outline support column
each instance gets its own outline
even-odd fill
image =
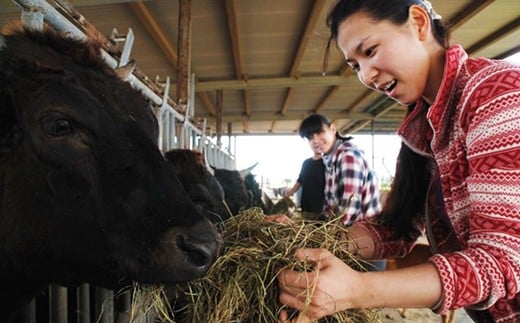
[[[216,123],[217,143],[217,147],[221,147],[222,126],[223,112],[223,91],[221,90],[217,90],[216,93],[216,98],[217,104],[216,102],[217,108]]]
[[[188,93],[191,59],[191,0],[179,0],[179,16],[178,49],[177,85],[177,103],[180,105],[186,105],[188,100],[189,95]]]

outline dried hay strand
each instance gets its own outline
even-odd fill
[[[165,289],[161,286],[147,285],[141,285],[136,283],[133,287],[132,300],[129,323],[154,323],[152,322],[176,323],[174,316],[173,310],[168,300]]]
[[[218,258],[205,277],[187,284],[176,290],[177,297],[171,302],[176,310],[171,310],[167,301],[156,297],[152,306],[149,302],[147,306],[161,312],[153,319],[145,322],[205,322],[210,323],[233,322],[270,323],[277,322],[279,312],[286,309],[278,301],[278,283],[276,276],[281,269],[288,268],[303,271],[312,270],[312,263],[297,260],[292,256],[295,250],[302,247],[327,249],[354,269],[364,272],[366,263],[347,251],[338,237],[349,230],[337,219],[326,221],[317,221],[297,219],[289,224],[266,221],[261,208],[252,208],[244,211],[222,223],[221,232],[225,245],[223,255]],[[367,323],[379,321],[379,311],[375,309],[369,310],[354,309],[336,313],[332,316],[320,319],[318,323],[339,322]]]

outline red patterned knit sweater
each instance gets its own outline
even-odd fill
[[[433,235],[441,252],[429,259],[437,268],[442,279],[443,299],[437,311],[441,313],[461,307],[477,310],[487,309],[497,322],[520,322],[520,67],[503,62],[468,58],[461,46],[454,46],[447,51],[444,78],[434,104],[428,109],[423,102],[418,103],[414,110],[404,121],[398,133],[413,150],[423,155],[433,156],[437,162],[441,180],[442,194],[451,226],[442,226],[441,219],[432,214]],[[375,258],[405,254],[412,247],[408,242],[388,240],[389,233],[369,223],[363,223],[378,243]],[[455,249],[448,244],[450,236],[457,238],[460,250]]]

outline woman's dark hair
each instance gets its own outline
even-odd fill
[[[424,215],[429,187],[432,177],[434,163],[433,159],[419,154],[415,152],[404,143],[402,143],[397,159],[396,172],[389,192],[378,220],[382,224],[386,226],[400,238],[412,238],[419,218]],[[408,115],[413,109],[415,105],[409,105],[407,113]]]
[[[323,125],[330,126],[331,124],[329,119],[323,115],[319,114],[312,114],[305,118],[300,125],[299,130],[299,134],[302,138],[311,139],[313,134],[320,133],[323,129]]]
[[[414,232],[419,218],[424,214],[428,189],[431,179],[432,167],[430,158],[418,154],[413,151],[406,145],[402,143],[396,167],[396,173],[379,218],[380,223],[386,226],[399,237],[404,238],[412,238]]]
[[[325,116],[320,114],[312,114],[305,118],[300,125],[299,130],[299,134],[302,138],[311,139],[313,135],[322,132],[324,124],[325,125],[330,128],[331,124],[329,119]],[[344,137],[340,135],[338,130],[336,133],[336,138],[340,139],[349,140],[353,137]]]
[[[415,4],[424,7],[429,13],[433,28],[433,34],[438,43],[445,48],[449,47],[448,40],[448,34],[447,30],[442,23],[439,17],[435,17],[433,12],[428,9],[428,5],[422,0],[338,0],[332,7],[328,14],[326,22],[330,30],[330,36],[327,44],[326,49],[323,67],[323,73],[325,73],[327,68],[328,55],[332,41],[337,39],[339,26],[342,22],[352,15],[358,12],[364,12],[377,21],[388,20],[398,25],[403,24],[407,21],[409,13],[409,7]]]

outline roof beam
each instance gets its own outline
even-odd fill
[[[520,52],[520,45],[518,45],[494,57],[496,59],[503,59],[515,54],[519,52]]]
[[[360,94],[352,104],[347,107],[346,106],[345,112],[349,112],[355,110],[353,109],[370,95],[373,94],[373,90],[371,89],[367,89],[362,93]]]
[[[513,32],[520,27],[520,17],[519,17],[490,34],[468,48],[467,49],[468,55],[479,50],[500,39]]]
[[[285,115],[282,115],[278,113],[272,113],[266,112],[264,113],[255,113],[248,117],[242,114],[229,114],[223,115],[222,122],[241,122],[246,120],[252,122],[261,121],[259,122],[272,121],[290,121],[301,120],[308,115],[308,113],[294,112],[290,112]],[[331,119],[342,119],[365,120],[372,120],[373,116],[368,113],[351,113],[333,112],[327,115]],[[215,119],[212,115],[209,119],[213,120]],[[394,117],[388,117],[388,119],[397,119]]]
[[[318,105],[314,110],[314,113],[319,113],[320,110],[325,106],[325,102],[331,98],[340,88],[339,86],[334,86],[332,87],[331,87],[325,96],[321,99],[319,104]]]
[[[484,9],[496,0],[474,0],[459,12],[456,14],[445,23],[447,29],[452,30],[456,29],[468,21],[474,16]]]
[[[229,30],[231,40],[233,57],[234,61],[236,75],[238,79],[243,79],[243,65],[241,53],[241,48],[238,35],[239,34],[238,29],[237,18],[236,13],[235,4],[234,0],[225,0],[225,6],[227,18],[227,22]]]
[[[161,49],[168,60],[176,72],[178,68],[178,60],[177,51],[173,47],[156,20],[153,15],[143,2],[131,2],[129,6],[151,36]],[[207,94],[203,95],[198,94],[207,110],[212,116],[216,116],[216,108]]]
[[[299,77],[299,68],[309,42],[318,22],[323,9],[326,2],[325,0],[315,0],[313,7],[309,16],[303,33],[294,59],[291,68],[289,72],[289,76],[294,77]],[[289,88],[288,92],[285,99],[280,112],[282,115],[286,113],[289,108],[289,105],[293,96],[294,92],[293,88]],[[274,122],[270,131],[272,131],[275,125]]]
[[[178,58],[176,50],[172,46],[156,20],[153,15],[145,5],[144,3],[140,2],[129,3],[130,7],[146,29],[161,49],[174,68],[177,69]]]
[[[244,65],[242,60],[240,40],[239,37],[239,26],[237,20],[235,5],[235,0],[225,0],[225,3],[227,18],[232,46],[232,49],[235,67],[236,78],[240,80],[244,80],[246,78],[246,74],[243,68]],[[244,97],[244,112],[247,116],[251,116],[250,96],[246,88],[243,93]],[[247,122],[244,122],[243,129],[247,131],[249,128]]]
[[[199,98],[200,98],[206,107],[208,111],[212,117],[216,117],[217,115],[217,108],[213,103],[209,97],[207,92],[200,92],[202,93],[198,93]]]
[[[340,85],[352,85],[351,78],[340,76],[307,76],[298,78],[291,77],[269,78],[250,79],[242,80],[207,81],[197,81],[195,87],[197,92],[203,92],[217,90],[231,90],[258,89],[267,88],[271,89],[310,86],[320,86],[327,85],[331,86]]]
[[[314,5],[312,9],[306,24],[303,35],[302,35],[298,49],[289,73],[289,75],[294,77],[298,76],[299,70],[300,65],[306,50],[309,42],[318,22],[326,2],[325,0],[315,0]]]

